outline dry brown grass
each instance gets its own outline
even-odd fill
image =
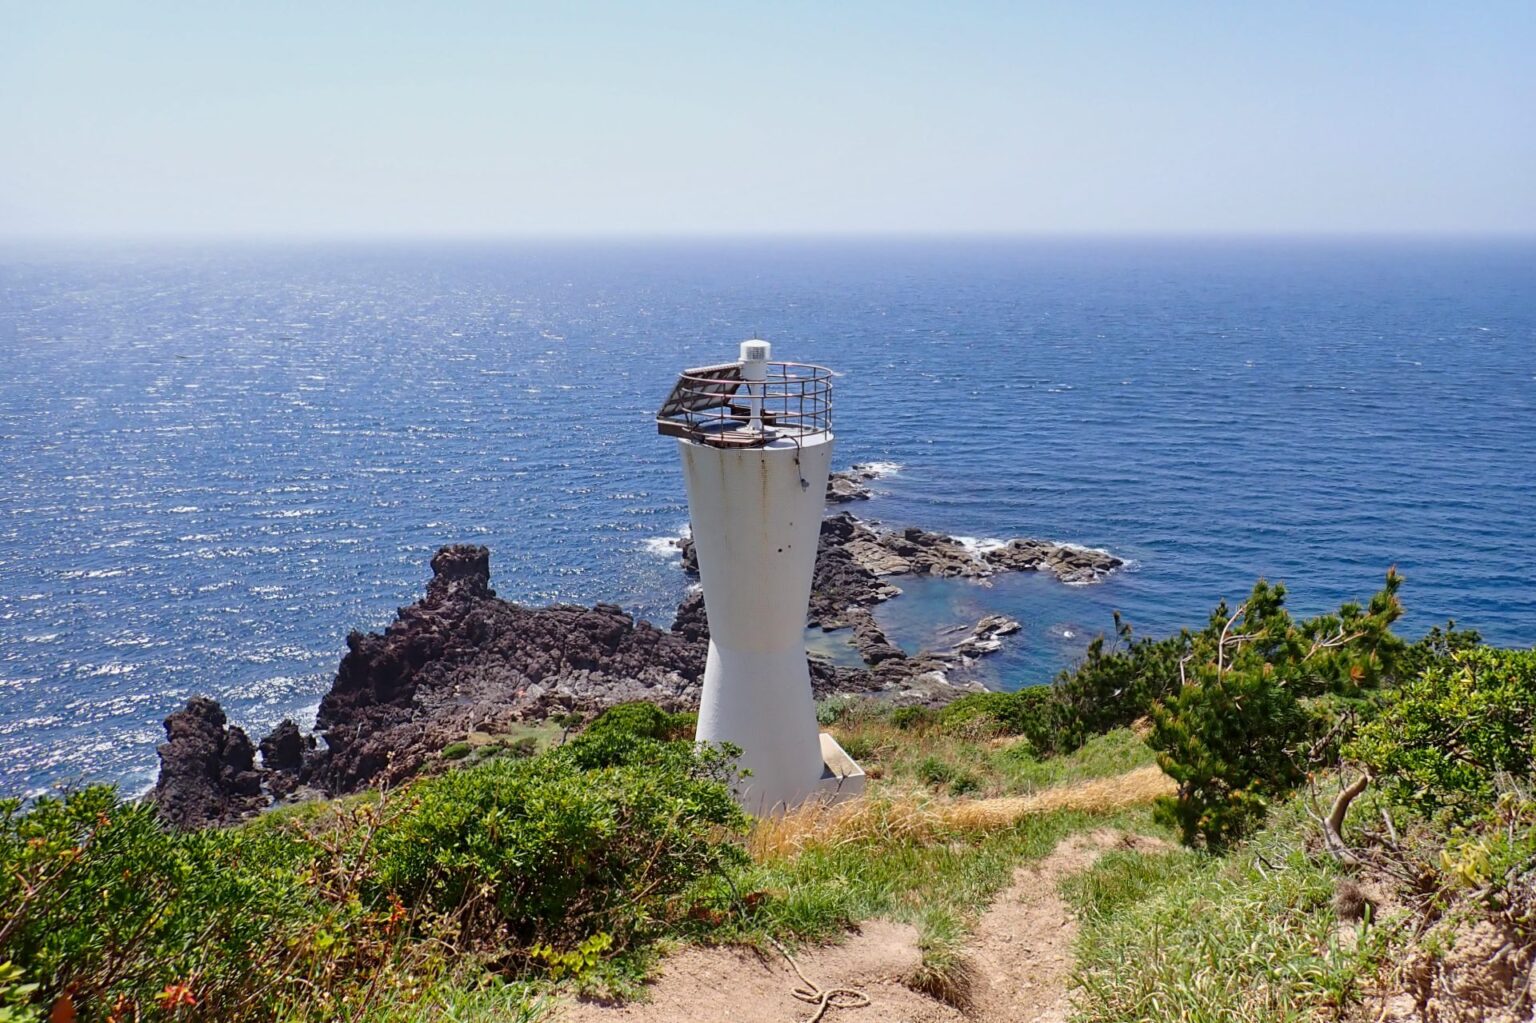
[[[955,834],[1006,827],[1029,815],[1065,810],[1108,812],[1145,804],[1174,790],[1174,782],[1153,765],[1114,777],[1097,779],[1017,797],[946,800],[925,792],[896,793],[867,796],[832,805],[809,803],[782,817],[761,819],[749,836],[748,847],[755,860],[794,856],[811,846],[831,847],[864,841],[929,841]]]

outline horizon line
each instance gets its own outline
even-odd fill
[[[548,243],[606,243],[930,241],[1406,241],[1536,241],[1536,229],[1458,230],[1405,228],[1361,230],[1246,229],[1238,230],[1081,230],[1059,231],[1007,230],[925,230],[921,229],[800,231],[660,231],[428,232],[379,231],[315,233],[248,232],[0,234],[0,246],[165,246],[227,244],[292,245],[430,243],[489,244]]]

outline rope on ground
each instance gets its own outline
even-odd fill
[[[816,1006],[816,1011],[803,1023],[820,1023],[828,1008],[851,1009],[867,1007],[873,1003],[866,993],[858,989],[843,987],[830,988],[824,990],[806,977],[795,960],[780,942],[770,935],[768,939],[787,961],[804,986],[792,989],[792,994],[797,1000]]]

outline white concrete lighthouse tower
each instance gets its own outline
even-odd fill
[[[698,741],[729,742],[743,749],[739,764],[745,775],[736,792],[745,809],[760,815],[794,807],[814,794],[845,795],[862,790],[864,775],[831,736],[818,733],[805,648],[806,617],[833,446],[830,371],[820,367],[769,361],[770,347],[764,340],[743,341],[737,362],[684,371],[656,417],[660,434],[677,437],[711,636],[697,728]]]

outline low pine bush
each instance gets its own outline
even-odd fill
[[[1392,674],[1405,645],[1389,629],[1403,611],[1396,595],[1402,577],[1389,571],[1385,586],[1366,606],[1345,603],[1338,612],[1295,623],[1285,608],[1285,587],[1258,582],[1247,601],[1230,614],[1220,605],[1203,633],[1188,636],[1189,651],[1179,662],[1180,684],[1152,707],[1153,730],[1148,740],[1162,768],[1179,784],[1177,794],[1160,802],[1160,818],[1179,829],[1183,841],[1220,850],[1261,824],[1271,800],[1286,795],[1306,776],[1309,740],[1326,727],[1304,708],[1303,698],[1354,696]]]

